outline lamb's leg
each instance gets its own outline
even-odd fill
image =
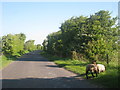
[[[100,73],[100,70],[98,68],[98,73]]]
[[[92,71],[89,72],[92,74],[92,77],[95,77]]]
[[[98,76],[97,71],[95,71],[96,77]]]

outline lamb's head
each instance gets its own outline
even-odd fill
[[[93,65],[92,69],[91,67],[92,72],[98,73],[99,71],[98,67],[96,66],[98,65]]]

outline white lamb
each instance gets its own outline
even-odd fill
[[[99,74],[100,72],[104,72],[105,70],[105,66],[101,64],[97,64]]]

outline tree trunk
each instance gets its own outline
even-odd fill
[[[109,65],[109,59],[108,54],[106,55],[107,59],[107,65]]]

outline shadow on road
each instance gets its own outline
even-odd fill
[[[45,59],[41,59],[37,58],[39,59],[33,58],[20,58],[16,61],[36,61],[41,62],[39,61],[46,62],[51,62]]]
[[[94,86],[87,82],[85,81],[87,80],[82,80],[82,79],[80,80],[76,79],[73,77],[59,77],[55,78],[30,78],[14,79],[3,79],[2,82],[2,88],[91,88],[98,87],[94,85]]]
[[[61,68],[59,66],[55,65],[45,65],[48,67],[59,68]]]

